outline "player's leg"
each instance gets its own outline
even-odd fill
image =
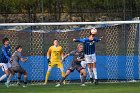
[[[47,84],[48,79],[50,75],[50,73],[52,69],[52,67],[55,65],[51,63],[49,63],[47,73],[46,71],[46,76],[45,80],[44,85]]]
[[[81,66],[85,69],[86,69],[86,65],[87,65],[86,61],[81,61]],[[80,74],[80,78],[82,82],[82,80],[83,74]]]
[[[71,69],[68,69],[66,72],[65,76],[63,77],[62,78],[60,81],[56,86],[57,87],[59,87],[63,82],[66,78],[72,71]]]
[[[92,68],[94,76],[96,86],[98,83],[97,76],[96,63],[96,55],[94,53],[92,56],[93,63],[92,61],[93,65],[92,63]]]
[[[90,77],[90,82],[93,83],[93,75],[92,64],[93,66],[92,62],[91,55],[85,55],[85,60],[87,64],[88,68],[88,73]]]
[[[85,86],[85,81],[87,74],[86,75],[86,71],[83,67],[80,71],[80,75],[81,73],[83,75],[81,81],[82,85],[80,86]]]
[[[6,73],[0,77],[0,81],[1,81],[9,76],[10,73],[6,64],[4,63],[0,63],[1,66],[3,71]]]
[[[27,75],[28,75],[26,71],[24,69],[24,74],[23,72],[24,76],[24,83],[23,87],[26,87],[27,83]]]
[[[98,83],[97,72],[96,67],[96,63],[93,63],[93,71],[95,82],[96,86]]]
[[[62,77],[66,76],[65,75],[64,68],[62,63],[61,63],[57,64],[57,65],[61,72]]]

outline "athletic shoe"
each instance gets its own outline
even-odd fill
[[[90,78],[90,83],[93,83],[93,78]]]
[[[95,79],[94,84],[97,85],[98,85],[98,81],[99,80]]]
[[[9,83],[5,82],[6,87],[8,88],[9,87]]]
[[[58,84],[54,87],[60,87],[60,84]]]
[[[87,86],[85,84],[81,84],[80,86]]]
[[[27,84],[24,84],[23,86],[24,88],[27,87]]]

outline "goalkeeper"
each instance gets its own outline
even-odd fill
[[[61,46],[60,47],[59,43],[57,39],[54,39],[54,43],[53,41],[54,45],[50,47],[47,53],[47,59],[49,63],[48,65],[48,69],[46,75],[46,77],[44,85],[46,85],[51,71],[54,66],[57,66],[61,71],[62,77],[64,77],[64,75],[65,75],[62,61],[63,59],[63,50]]]

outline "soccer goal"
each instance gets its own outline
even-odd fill
[[[25,70],[26,69],[28,73],[28,80],[32,83],[39,83],[44,82],[48,64],[46,58],[46,53],[48,49],[53,43],[53,39],[58,39],[60,44],[63,48],[64,53],[68,53],[73,50],[75,50],[78,43],[73,42],[74,37],[75,38],[81,38],[88,37],[90,33],[90,29],[94,27],[98,30],[98,33],[96,37],[101,38],[102,36],[102,40],[98,43],[96,44],[97,66],[97,70],[98,78],[99,80],[116,81],[124,81],[139,80],[140,78],[140,56],[139,58],[140,52],[140,21],[138,20],[134,20],[132,21],[116,21],[94,22],[65,22],[43,23],[1,23],[0,26],[0,40],[2,40],[2,38],[7,37],[10,39],[10,44],[12,47],[12,53],[14,52],[15,48],[15,46],[19,44],[23,46],[23,53],[22,51],[23,56],[25,56],[29,58],[28,62],[26,63],[21,63],[21,64]],[[52,81],[61,79],[61,74],[59,70],[55,67],[51,72],[50,78],[48,79]],[[80,79],[79,75],[77,71],[75,71],[66,79],[71,81]],[[65,72],[69,66],[71,62],[72,57],[68,57],[64,62],[64,66]],[[15,75],[14,82],[17,78],[17,76]],[[89,78],[89,76],[87,76],[87,81]],[[0,69],[0,75],[2,71]]]

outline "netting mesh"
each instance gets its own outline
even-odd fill
[[[33,83],[37,83],[41,82],[45,80],[45,75],[47,70],[47,66],[46,55],[48,48],[53,44],[53,40],[57,38],[59,40],[60,44],[63,48],[64,53],[68,53],[71,51],[76,49],[76,45],[78,44],[73,42],[73,38],[81,38],[88,37],[90,31],[89,27],[97,27],[98,32],[97,37],[103,37],[101,42],[100,42],[96,44],[97,64],[98,78],[101,79],[105,79],[110,81],[127,80],[139,79],[139,34],[139,30],[138,28],[139,24],[124,24],[118,25],[114,24],[110,26],[106,25],[104,26],[100,25],[76,25],[68,26],[70,25],[65,26],[61,25],[62,26],[32,26],[8,27],[16,30],[2,29],[1,28],[0,35],[1,39],[6,36],[10,39],[11,44],[12,48],[12,54],[14,51],[15,46],[19,44],[23,46],[23,56],[25,56],[29,58],[28,62],[24,64],[24,63],[21,64],[27,71],[29,75],[28,79]],[[50,76],[49,80],[58,80],[61,78],[61,74],[59,69],[54,70],[56,71],[52,71],[52,75]],[[71,61],[67,60],[64,63],[64,67],[65,71],[69,66]],[[68,79],[69,80],[77,79],[77,77],[71,76],[69,76]],[[16,79],[18,77],[15,77],[15,81]]]

